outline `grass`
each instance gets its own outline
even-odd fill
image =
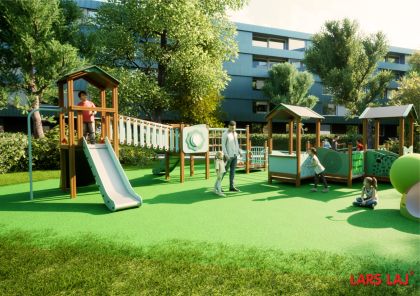
[[[419,282],[420,268],[418,255],[420,251],[419,224],[404,218],[399,214],[400,195],[388,184],[380,184],[380,203],[374,211],[349,206],[360,191],[360,183],[349,189],[341,184],[331,184],[330,193],[309,194],[309,182],[298,188],[291,185],[278,183],[268,184],[266,172],[257,172],[247,175],[239,172],[235,180],[242,193],[228,193],[227,198],[220,198],[211,193],[214,180],[204,180],[203,165],[197,165],[195,176],[189,177],[186,170],[186,183],[179,184],[179,168],[173,170],[170,181],[151,175],[150,169],[126,168],[127,175],[135,191],[143,197],[144,204],[141,208],[111,213],[105,207],[96,186],[78,188],[78,198],[72,199],[58,189],[58,179],[34,182],[35,200],[30,203],[26,184],[0,186],[0,295],[61,295],[65,294],[110,295],[138,294],[151,295],[172,294],[279,295],[415,295]],[[381,285],[377,287],[351,286],[349,280],[351,274],[381,273],[384,280],[386,274],[404,274],[414,271],[408,287]]]
[[[29,173],[27,172],[13,172],[15,173],[0,174],[0,186],[27,183],[29,182]],[[39,181],[52,179],[56,179],[60,177],[60,171],[56,170],[48,170],[46,171],[33,171],[33,181]]]
[[[280,251],[230,247],[226,245],[172,241],[146,247],[139,247],[107,241],[90,236],[68,239],[49,238],[47,245],[45,233],[32,234],[16,231],[0,234],[0,295],[64,295],[68,294],[99,295],[192,295],[280,295],[416,295],[419,282],[419,277],[411,277],[409,286],[351,286],[349,280],[351,274],[382,273],[385,280],[385,274],[405,273],[410,266],[398,267],[397,261],[355,256],[345,256],[319,252],[308,251],[296,253]]]

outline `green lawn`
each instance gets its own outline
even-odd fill
[[[298,189],[291,185],[278,183],[266,184],[267,172],[257,172],[247,175],[240,172],[237,176],[237,184],[242,193],[231,193],[223,199],[210,192],[214,180],[205,180],[202,167],[198,166],[195,177],[188,177],[185,184],[178,183],[179,169],[174,170],[170,182],[150,174],[151,169],[127,170],[127,174],[136,192],[143,197],[144,203],[141,208],[112,213],[103,205],[101,197],[95,186],[80,188],[76,199],[72,200],[58,189],[58,179],[35,182],[35,201],[29,202],[27,185],[0,186],[0,213],[2,266],[21,264],[34,254],[34,258],[28,261],[28,270],[39,265],[31,275],[33,282],[24,283],[25,268],[1,270],[0,275],[9,284],[0,284],[0,290],[8,295],[13,287],[25,294],[42,294],[42,290],[35,291],[34,282],[42,281],[49,294],[54,294],[85,290],[92,294],[102,294],[106,290],[111,294],[130,293],[130,287],[145,294],[225,294],[291,294],[308,295],[371,294],[384,295],[390,293],[405,295],[414,293],[414,282],[418,285],[420,241],[420,228],[418,223],[403,218],[399,213],[400,194],[387,184],[380,184],[380,205],[374,210],[349,207],[359,192],[360,183],[350,189],[340,184],[333,184],[329,193],[309,193],[309,182]],[[404,273],[415,270],[409,287],[352,287],[349,283],[350,273]],[[47,278],[60,278],[54,285]],[[64,252],[64,259],[56,259]],[[22,280],[13,284],[14,278]],[[16,254],[11,257],[3,253]]]
[[[28,183],[29,181],[29,173],[27,172],[13,172],[15,173],[1,174],[0,175],[0,186],[15,184]],[[39,181],[58,178],[60,177],[60,171],[56,170],[52,171],[33,171],[33,180],[34,182]]]

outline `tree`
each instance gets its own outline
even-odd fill
[[[180,0],[176,1],[166,0],[159,1],[151,0],[140,1],[134,0],[121,1],[113,0],[109,3],[103,4],[98,11],[96,20],[97,28],[96,34],[98,42],[96,60],[98,64],[113,67],[123,67],[141,70],[147,77],[157,80],[157,84],[161,91],[167,95],[162,98],[170,97],[170,103],[169,109],[181,111],[181,120],[188,118],[191,119],[192,115],[185,116],[192,106],[202,108],[197,115],[206,113],[205,104],[199,104],[203,99],[211,94],[218,93],[226,86],[229,78],[223,67],[223,62],[233,59],[237,54],[237,47],[234,37],[235,31],[234,26],[227,20],[226,9],[238,9],[244,5],[245,0]],[[154,115],[153,120],[159,120],[166,104],[157,104],[149,107]]]
[[[263,89],[262,89],[265,95],[270,98],[270,102],[276,105],[283,103],[313,108],[319,99],[316,96],[308,95],[308,92],[314,81],[312,76],[313,75],[305,71],[300,73],[291,63],[283,63],[272,66],[274,67],[268,72],[269,78],[265,81]]]
[[[363,36],[359,31],[359,27],[357,22],[346,19],[340,21],[328,21],[320,32],[314,35],[312,46],[306,50],[304,61],[309,71],[317,75],[321,78],[323,84],[330,92],[333,96],[333,102],[340,105],[344,105],[348,110],[347,116],[352,117],[359,114],[369,105],[375,105],[380,103],[380,99],[384,97],[386,89],[393,77],[391,71],[376,71],[377,63],[382,60],[387,53],[388,49],[388,45],[384,34],[380,32],[369,36]]]
[[[416,51],[415,51],[409,59],[409,61],[408,61],[410,65],[410,71],[414,71],[418,73],[420,73],[420,51],[418,50]]]
[[[2,13],[0,17],[0,66],[1,86],[9,91],[26,97],[29,110],[39,108],[45,92],[54,85],[57,79],[81,63],[77,55],[77,50],[69,44],[62,44],[57,40],[54,29],[56,25],[60,24],[61,14],[58,1],[26,0],[17,0],[0,2],[0,9]],[[35,112],[33,117],[35,137],[43,137],[42,123],[39,112]]]
[[[169,105],[169,98],[165,92],[157,85],[157,80],[147,76],[141,71],[137,69],[131,70],[122,67],[116,68],[112,68],[106,67],[105,70],[121,82],[118,89],[118,103],[119,113],[126,115],[126,116],[137,117],[141,114],[143,114],[149,119],[154,117],[154,111],[156,108],[163,110],[167,109]],[[95,87],[90,87],[88,91],[94,102],[100,104],[99,94]]]
[[[406,75],[401,78],[398,82],[399,86],[398,90],[391,93],[391,98],[390,103],[396,105],[402,105],[413,104],[417,112],[420,112],[420,72],[412,71]]]

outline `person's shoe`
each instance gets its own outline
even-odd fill
[[[374,209],[376,205],[377,204],[371,204],[370,207],[372,209]]]
[[[217,192],[216,194],[219,196],[223,197],[227,196],[222,192]]]
[[[313,192],[317,192],[318,191],[317,188],[313,188],[309,191]]]
[[[240,192],[240,190],[238,188],[234,187],[232,189],[231,187],[229,191],[232,192]]]
[[[322,191],[323,192],[325,193],[330,191],[329,190],[328,188],[324,188]]]

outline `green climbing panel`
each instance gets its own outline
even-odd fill
[[[399,156],[398,154],[391,152],[383,150],[367,150],[366,155],[366,175],[374,176],[379,177],[389,177],[389,172],[393,163]]]
[[[319,159],[321,163],[325,168],[325,174],[344,177],[348,177],[349,167],[349,156],[347,151],[339,152],[334,150],[323,148],[318,148],[317,150]],[[352,151],[352,174],[353,178],[361,176],[364,174],[364,156],[363,152],[359,151]]]

